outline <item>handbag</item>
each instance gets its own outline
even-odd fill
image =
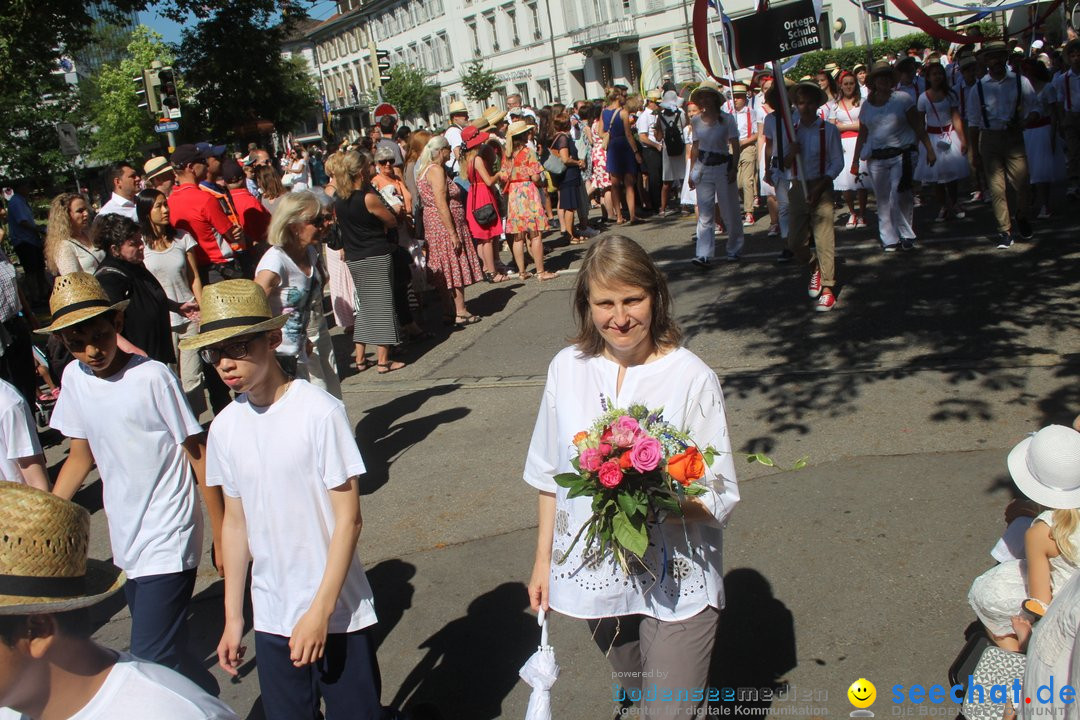
[[[480,227],[489,227],[497,221],[499,216],[495,204],[497,200],[489,186],[475,176],[474,168],[470,167],[467,174],[471,189],[468,200],[469,204],[483,202],[477,205],[471,210],[473,217]]]
[[[544,160],[542,164],[545,169],[553,175],[561,175],[565,173],[567,168],[566,164],[562,161],[560,156],[549,148],[547,152],[547,156]]]
[[[482,227],[486,227],[492,225],[499,218],[495,207],[492,201],[478,207],[473,210],[473,216],[477,223]]]

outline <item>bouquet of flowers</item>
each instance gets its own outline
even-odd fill
[[[600,559],[612,552],[619,566],[629,574],[629,561],[633,558],[641,559],[648,547],[648,523],[661,521],[663,512],[682,516],[682,498],[703,495],[707,489],[699,483],[718,451],[711,447],[699,449],[688,435],[663,419],[663,409],[651,410],[642,405],[633,405],[625,410],[613,407],[605,400],[603,405],[608,408],[589,429],[578,432],[572,441],[577,453],[571,463],[577,472],[555,475],[555,482],[568,490],[568,498],[592,497],[592,515],[578,532],[570,546],[556,561],[564,562],[583,534],[586,547],[597,547]]]

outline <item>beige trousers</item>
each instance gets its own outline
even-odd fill
[[[822,286],[830,288],[835,285],[835,240],[833,198],[832,188],[824,191],[818,203],[813,208],[809,207],[800,181],[792,181],[789,193],[790,229],[788,239],[788,247],[793,252],[796,262],[803,264],[817,265],[822,277]],[[815,243],[815,250],[811,250],[809,244],[812,236]]]
[[[1022,131],[992,131],[982,130],[979,134],[979,153],[991,198],[994,214],[1000,232],[1011,232],[1011,223],[1007,195],[1007,180],[1016,194],[1016,217],[1028,217],[1029,191],[1027,158]]]
[[[749,145],[741,150],[739,157],[737,169],[737,182],[743,202],[742,209],[743,214],[753,212],[757,186],[757,151],[755,145]]]

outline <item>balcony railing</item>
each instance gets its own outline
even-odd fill
[[[624,17],[614,20],[606,21],[575,32],[571,33],[572,48],[582,48],[608,44],[614,44],[623,40],[634,39],[638,37],[634,17]]]

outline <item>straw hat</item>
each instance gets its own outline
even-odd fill
[[[88,273],[74,272],[56,278],[50,300],[51,325],[34,331],[39,334],[48,335],[90,319],[111,310],[122,311],[128,306],[129,300],[112,303],[96,278]]]
[[[887,61],[882,60],[874,63],[869,70],[867,74],[866,81],[867,85],[871,84],[876,76],[883,73],[888,73],[895,78],[895,68]]]
[[[448,116],[452,117],[452,116],[461,114],[468,115],[468,109],[462,101],[455,101],[450,104],[448,111]]]
[[[734,82],[731,87],[732,95],[747,95],[749,91],[748,87],[745,83],[741,82]]]
[[[1008,47],[1005,42],[999,41],[990,41],[983,44],[980,50],[976,52],[976,57],[986,57],[992,55],[1006,55],[1008,52]]]
[[[180,350],[195,350],[242,335],[280,329],[288,320],[287,314],[273,317],[264,290],[253,281],[237,279],[218,282],[204,288],[200,305],[201,320],[200,331],[198,335],[180,341]]]
[[[823,71],[824,72],[834,79],[837,78],[841,71],[841,69],[836,62],[830,62],[824,66]]]
[[[851,73],[856,75],[861,71],[867,71],[867,66],[862,63],[858,63],[852,68]]]
[[[524,121],[518,120],[511,123],[506,133],[508,139],[520,134],[527,132],[533,127]]]
[[[658,102],[662,99],[662,92],[658,89],[651,89],[646,94],[646,100]]]
[[[801,81],[797,83],[794,89],[797,92],[801,90],[812,93],[815,98],[815,102],[818,107],[822,106],[828,101],[828,97],[824,90],[815,81]],[[793,102],[795,97],[788,96]]]
[[[143,175],[144,179],[149,180],[168,172],[172,172],[173,168],[169,161],[163,157],[153,157],[144,164],[143,168],[144,172]]]
[[[1080,432],[1061,425],[1050,425],[1029,436],[1016,445],[1008,455],[1008,468],[1015,483],[1026,496],[1043,506],[1058,509],[1070,509],[1080,507]]]
[[[704,95],[715,94],[715,98],[717,102],[723,102],[723,95],[717,83],[711,79],[706,79],[696,88],[691,92],[689,102],[699,105]]]
[[[65,612],[97,604],[121,588],[126,579],[124,573],[109,562],[87,559],[90,521],[89,513],[79,505],[20,483],[0,482],[0,579],[0,615],[16,615]]]

